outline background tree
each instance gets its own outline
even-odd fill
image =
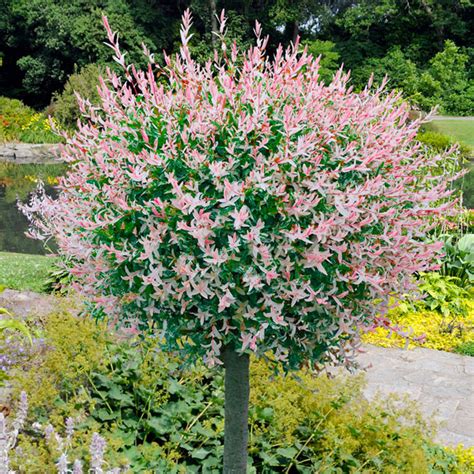
[[[322,79],[327,83],[330,83],[335,73],[340,67],[340,54],[337,52],[335,43],[330,41],[314,40],[312,41],[306,41],[302,44],[308,48],[308,53],[317,58],[317,57],[321,56],[320,63],[320,74]]]
[[[101,42],[100,15],[105,12],[114,28],[120,26],[122,39],[133,62],[142,66],[141,42],[157,51],[176,51],[179,46],[179,18],[185,8],[191,7],[195,14],[194,39],[192,49],[194,57],[202,63],[211,56],[216,37],[211,33],[215,26],[213,12],[225,9],[229,18],[229,30],[240,47],[247,48],[252,40],[252,30],[255,20],[261,22],[264,33],[270,35],[268,51],[273,54],[278,44],[288,45],[299,34],[305,43],[327,48],[331,41],[331,55],[336,53],[335,59],[353,72],[355,88],[363,88],[369,74],[369,66],[376,68],[380,76],[391,74],[393,87],[407,86],[406,95],[420,107],[429,109],[433,101],[441,100],[450,113],[473,114],[471,99],[474,75],[472,47],[474,8],[469,0],[268,0],[181,0],[177,3],[166,0],[139,1],[123,0],[64,1],[56,0],[0,0],[0,55],[4,64],[0,68],[0,95],[21,99],[36,107],[45,107],[54,93],[60,93],[69,75],[91,63],[111,65],[107,50]],[[443,50],[447,40],[452,41],[460,54],[469,57],[464,64],[468,84],[448,100],[437,93],[439,80],[431,76],[429,61]],[[411,74],[415,64],[419,77],[423,76],[418,93],[413,93],[412,81],[405,80],[395,66],[398,62]],[[427,87],[429,96],[423,95]],[[329,57],[323,53],[323,61]]]
[[[257,44],[244,54],[221,47],[221,57],[200,67],[191,57],[189,46],[191,19],[187,11],[182,22],[180,55],[165,58],[166,67],[158,67],[159,84],[151,66],[143,71],[129,67],[106,20],[107,30],[117,63],[125,70],[125,81],[112,72],[99,88],[102,103],[99,109],[82,104],[84,121],[77,134],[69,138],[62,155],[70,164],[69,174],[61,181],[58,201],[40,194],[24,209],[36,226],[35,235],[54,235],[82,292],[89,296],[92,314],[160,333],[168,350],[180,350],[191,361],[202,356],[209,366],[225,365],[225,421],[224,472],[246,472],[247,420],[249,389],[249,354],[264,357],[290,371],[305,364],[352,363],[361,331],[387,322],[384,316],[389,299],[408,290],[413,273],[429,269],[442,245],[424,240],[437,215],[449,211],[445,178],[432,172],[443,156],[427,157],[413,141],[419,124],[408,122],[408,112],[397,96],[367,89],[357,95],[347,87],[348,76],[339,72],[327,87],[317,80],[320,67],[310,54],[299,55],[295,45],[286,51],[279,47],[274,61],[267,61],[260,25],[256,25]],[[220,35],[224,32],[225,20],[221,17]]]
[[[141,43],[159,50],[170,47],[173,28],[173,9],[168,8],[163,2],[128,2],[124,0],[103,1],[99,0],[84,2],[77,0],[66,2],[55,0],[3,0],[3,8],[6,14],[4,22],[0,26],[0,38],[3,44],[2,89],[11,91],[9,95],[20,96],[34,105],[44,106],[48,103],[52,93],[59,90],[76,67],[81,68],[90,63],[100,63],[105,64],[109,62],[109,53],[102,41],[101,17],[103,13],[107,14],[113,24],[121,24],[121,31],[131,59],[139,65],[142,60]]]
[[[89,64],[78,71],[70,75],[61,94],[54,93],[52,103],[48,110],[55,118],[59,120],[62,126],[69,128],[75,128],[77,121],[80,117],[80,113],[77,102],[77,94],[83,98],[88,100],[95,105],[100,102],[98,91],[99,81],[99,77],[105,73],[105,70],[96,64]]]

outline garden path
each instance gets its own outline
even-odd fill
[[[441,422],[437,440],[441,443],[447,445],[455,445],[461,442],[465,446],[474,446],[474,357],[464,356],[446,352],[421,348],[409,350],[371,346],[364,346],[364,353],[357,358],[363,367],[367,367],[366,374],[368,384],[365,393],[368,398],[373,397],[378,391],[382,394],[391,393],[406,394],[418,402],[423,412]]]

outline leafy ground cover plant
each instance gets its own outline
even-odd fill
[[[455,352],[456,352],[462,355],[474,356],[474,341],[468,341],[460,344],[455,348]]]
[[[414,307],[419,307],[437,311],[441,313],[447,321],[451,320],[455,320],[466,315],[468,310],[466,303],[473,296],[473,292],[462,288],[462,279],[452,276],[445,276],[436,272],[421,274],[418,289],[422,294],[423,299],[413,303]]]
[[[28,426],[34,427],[19,434],[17,448],[11,455],[12,468],[33,472],[54,472],[60,456],[56,440],[44,438],[45,427],[53,425],[46,431],[64,433],[64,419],[74,420],[74,432],[68,440],[67,459],[83,458],[85,468],[89,461],[88,448],[93,433],[98,432],[108,444],[103,459],[111,466],[130,466],[130,471],[148,473],[221,472],[224,424],[222,419],[224,380],[222,373],[199,364],[185,367],[178,355],[163,353],[153,336],[143,340],[113,335],[103,326],[97,326],[93,321],[63,313],[53,314],[43,321],[48,348],[28,369],[13,374],[14,399],[18,397],[22,387],[26,387],[30,404]],[[472,451],[459,449],[455,454],[431,442],[434,425],[423,420],[413,402],[394,398],[378,399],[370,403],[362,397],[363,377],[315,375],[312,371],[302,370],[292,375],[278,374],[262,361],[253,360],[249,423],[249,471],[258,473],[283,472],[374,472],[387,473],[411,472],[468,473],[473,461]]]
[[[256,45],[243,54],[224,40],[225,17],[220,18],[221,55],[203,66],[194,61],[189,50],[191,18],[187,11],[183,18],[180,55],[165,58],[165,67],[157,67],[151,53],[149,69],[141,72],[126,63],[114,33],[104,19],[115,60],[123,69],[123,79],[111,71],[100,83],[101,104],[98,108],[81,101],[84,122],[63,149],[63,156],[71,165],[68,175],[59,182],[60,196],[56,201],[41,194],[23,209],[32,219],[37,236],[55,235],[62,255],[71,261],[78,288],[91,299],[90,311],[98,318],[107,317],[159,333],[167,350],[180,350],[192,360],[201,356],[209,366],[225,365],[226,382],[224,472],[246,472],[250,353],[263,357],[268,353],[287,370],[297,369],[303,364],[352,363],[362,329],[388,323],[384,316],[389,298],[410,288],[412,273],[429,270],[442,245],[423,240],[439,215],[450,212],[448,177],[433,171],[447,156],[426,154],[414,140],[420,123],[408,121],[408,106],[395,94],[367,88],[356,95],[348,85],[348,75],[339,71],[327,86],[319,80],[319,62],[295,45],[278,49],[272,61],[267,57],[260,25],[256,24]]]
[[[31,335],[26,325],[22,321],[14,319],[10,313],[4,308],[0,308],[0,389],[4,384],[6,379],[8,379],[8,370],[10,366],[18,362],[18,358],[19,354],[15,351],[15,346],[12,342],[16,335],[15,333],[20,333],[32,343]],[[24,352],[24,348],[20,345],[20,353]],[[0,292],[3,290],[0,287]]]
[[[44,283],[44,289],[46,292],[64,296],[70,292],[71,286],[71,282],[73,281],[73,277],[66,266],[59,264],[59,262],[55,261],[48,272],[47,277]]]
[[[472,282],[473,259],[472,234],[466,234],[465,230],[470,224],[462,215],[460,219],[452,223],[452,227],[450,234],[442,234],[437,237],[445,242],[444,247],[445,254],[440,261],[440,271],[421,274],[417,284],[421,299],[414,299],[407,294],[406,300],[399,305],[397,309],[391,311],[390,320],[412,332],[413,338],[408,347],[420,345],[429,348],[457,352],[468,355],[473,353],[471,347],[474,341],[474,296]],[[407,342],[389,330],[378,328],[364,336],[365,341],[388,347],[403,347]],[[443,224],[445,230],[451,226]]]
[[[444,275],[456,278],[459,286],[468,289],[474,287],[474,233],[468,233],[463,235],[448,235],[442,236],[444,243],[444,247],[445,255],[442,261],[443,263],[440,272]]]
[[[468,349],[474,344],[474,306],[473,299],[471,298],[460,302],[466,310],[465,316],[456,318],[454,321],[447,319],[439,312],[420,307],[414,307],[410,304],[404,305],[392,311],[390,317],[393,323],[405,328],[411,335],[408,347],[421,347],[473,355],[474,351]],[[363,338],[365,342],[387,347],[406,347],[407,340],[381,327],[367,333]]]

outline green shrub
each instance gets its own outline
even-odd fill
[[[444,241],[444,248],[445,254],[441,270],[441,275],[457,278],[457,284],[463,288],[469,289],[474,286],[474,233],[469,233],[462,235],[446,235],[442,236]]]
[[[20,333],[28,338],[28,340],[31,344],[32,340],[31,335],[26,325],[21,321],[13,318],[11,314],[4,308],[0,308],[0,389],[5,383],[5,382],[9,377],[5,366],[9,363],[11,358],[9,353],[3,353],[4,348],[9,345],[5,337],[8,332],[12,331]],[[4,289],[0,287],[0,293]],[[10,347],[8,352],[12,352]]]
[[[458,145],[462,160],[471,157],[472,151],[470,147],[459,142],[454,138],[448,135],[438,132],[430,130],[424,129],[417,136],[417,140],[429,147],[437,152],[442,152],[456,144]]]
[[[6,142],[16,140],[22,131],[22,128],[26,126],[31,118],[34,114],[34,110],[29,107],[24,105],[20,100],[5,98],[7,97],[0,97],[0,142]]]
[[[388,87],[391,89],[397,89],[403,91],[404,98],[411,102],[417,103],[419,75],[420,74],[416,64],[408,58],[399,46],[393,46],[384,57],[375,57],[369,58],[367,62],[354,71],[356,82],[364,84],[373,73],[375,83],[381,83],[386,76],[388,77]]]
[[[437,311],[447,318],[454,318],[467,315],[467,308],[463,302],[470,299],[470,293],[462,287],[460,278],[453,276],[446,276],[436,272],[421,274],[421,281],[418,288],[425,298],[423,300],[415,302],[415,307],[421,307],[433,311]]]
[[[28,143],[57,143],[62,140],[51,128],[50,120],[44,113],[35,113],[30,118],[26,125],[22,127],[21,131],[16,138],[19,142]],[[54,125],[57,127],[57,123]]]
[[[68,128],[75,128],[77,120],[81,116],[78,105],[75,93],[78,93],[83,99],[88,99],[93,103],[98,103],[99,99],[97,88],[99,81],[98,79],[102,72],[100,67],[95,64],[90,64],[82,68],[78,73],[77,71],[68,78],[62,93],[54,95],[50,109],[54,117],[64,126]]]
[[[455,348],[455,352],[460,354],[474,357],[474,341],[468,341],[459,345]]]
[[[447,40],[444,45],[444,49],[436,54],[429,62],[429,66],[421,75],[417,85],[418,95],[418,103],[427,111],[435,105],[440,105],[440,109],[442,113],[457,115],[472,115],[474,112],[474,82],[469,76],[469,57],[464,48],[458,47],[452,40]]]
[[[164,473],[219,472],[222,454],[223,420],[223,374],[200,366],[183,367],[179,359],[159,351],[153,338],[139,341],[109,336],[105,329],[86,319],[78,319],[64,312],[57,312],[44,321],[44,336],[51,349],[42,354],[31,368],[19,371],[13,379],[14,393],[26,388],[30,400],[32,421],[50,421],[57,427],[62,426],[64,418],[70,416],[77,419],[71,457],[87,457],[87,440],[93,431],[100,430],[110,449],[107,457],[114,465],[130,463],[131,472]],[[390,473],[436,472],[441,473],[464,472],[457,456],[431,443],[434,425],[424,421],[414,403],[389,397],[368,402],[362,395],[363,381],[360,376],[339,376],[332,378],[302,370],[294,376],[276,375],[262,362],[253,362],[252,367],[252,386],[250,416],[250,444],[251,472],[312,472],[339,473],[343,472]],[[21,435],[12,468],[22,467],[29,473],[53,472],[55,459],[42,436],[28,430]]]
[[[30,143],[58,143],[60,139],[51,129],[48,118],[43,113],[38,113],[18,100],[0,97],[0,142],[16,141]]]
[[[469,76],[469,57],[464,48],[460,48],[452,40],[445,40],[444,49],[436,54],[430,61],[429,72],[432,77],[440,86],[440,95],[435,98],[441,105],[442,111],[449,114],[470,115],[474,114],[474,82]],[[429,92],[420,88],[420,93],[425,96],[429,96]]]
[[[51,415],[61,418],[70,415],[74,412],[74,408],[65,405],[59,408],[55,403],[63,394],[67,399],[71,399],[86,387],[91,373],[104,363],[108,335],[103,324],[99,324],[87,318],[77,318],[63,308],[59,308],[57,312],[49,315],[40,324],[39,333],[43,335],[49,350],[37,355],[37,359],[31,371],[18,370],[14,375],[13,394],[17,399],[21,391],[25,390],[28,394],[30,410],[37,416],[44,417]]]
[[[336,49],[336,45],[332,41],[314,40],[303,42],[303,46],[307,48],[308,53],[313,55],[315,57],[321,56],[319,73],[322,80],[327,84],[332,80],[334,74],[340,67],[340,55]]]

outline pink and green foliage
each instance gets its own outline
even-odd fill
[[[63,147],[62,155],[70,164],[70,173],[61,180],[57,201],[40,194],[23,209],[33,219],[35,236],[55,236],[81,291],[88,295],[95,315],[162,331],[166,346],[204,357],[209,365],[220,364],[222,347],[231,344],[240,352],[269,353],[288,368],[296,368],[305,361],[350,363],[363,329],[389,323],[384,316],[390,298],[408,290],[413,273],[432,269],[442,244],[426,242],[425,236],[439,215],[448,211],[446,180],[433,171],[446,156],[427,156],[414,140],[420,123],[408,121],[408,108],[396,94],[368,88],[355,94],[348,85],[348,74],[339,71],[327,86],[318,79],[319,61],[293,45],[286,50],[280,47],[272,60],[265,53],[266,42],[256,24],[257,44],[243,54],[224,41],[225,18],[221,17],[222,48],[213,61],[201,66],[190,57],[189,46],[191,21],[189,11],[184,15],[180,55],[165,58],[165,67],[157,67],[151,54],[149,68],[142,72],[127,64],[114,34],[105,22],[115,59],[124,69],[123,79],[109,71],[100,86],[101,105],[95,108],[82,101],[83,123]]]

